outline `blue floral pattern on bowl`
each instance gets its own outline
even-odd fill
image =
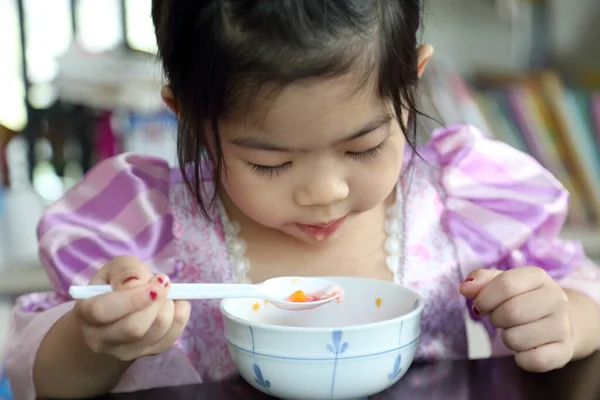
[[[348,348],[348,343],[342,341],[343,332],[339,330],[337,330],[332,332],[332,342],[326,346],[331,355],[331,356],[335,358],[331,386],[331,397],[333,397],[334,390],[335,386],[335,380],[337,371],[337,367],[339,355],[343,354]]]
[[[388,379],[391,381],[395,380],[400,375],[402,371],[401,364],[402,357],[401,352],[402,352],[402,348],[401,347],[398,351],[398,355],[395,359],[394,365],[391,373],[388,374]],[[400,324],[399,335],[399,346],[402,347],[402,336],[403,322],[402,320]]]
[[[331,332],[331,342],[325,346],[330,358],[312,357],[294,357],[276,356],[257,352],[255,346],[255,335],[252,326],[248,325],[251,341],[251,349],[245,349],[229,342],[230,345],[239,350],[252,354],[253,361],[252,370],[254,377],[254,383],[265,392],[272,395],[271,389],[272,385],[271,381],[267,379],[259,365],[258,361],[258,357],[277,358],[287,360],[312,361],[324,361],[333,358],[334,363],[331,380],[330,391],[331,398],[333,398],[335,393],[337,370],[339,362],[346,359],[360,359],[379,355],[394,351],[397,352],[394,361],[391,372],[386,374],[391,386],[403,372],[402,363],[402,352],[408,347],[419,341],[420,335],[413,339],[407,343],[403,343],[402,336],[404,321],[401,320],[398,333],[398,347],[390,350],[371,354],[344,355],[347,351],[349,347],[349,343],[343,340],[344,335],[342,330],[335,330]]]
[[[265,379],[263,374],[257,362],[255,350],[254,332],[251,326],[249,326],[252,344],[252,352],[254,359],[253,371],[255,376],[255,382],[261,387],[268,393],[271,386],[271,382]]]
[[[253,366],[254,373],[256,377],[255,382],[262,387],[266,389],[268,389],[272,386],[269,380],[265,380],[262,374],[262,372],[259,366],[255,363]]]

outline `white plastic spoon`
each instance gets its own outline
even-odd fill
[[[196,283],[172,283],[167,299],[179,300],[212,299],[237,298],[252,298],[265,300],[282,309],[289,310],[305,310],[315,308],[328,303],[339,298],[344,294],[341,287],[335,283],[326,279],[310,277],[280,277],[267,280],[259,284],[218,284]],[[87,286],[70,286],[69,295],[74,299],[86,299],[113,291],[110,285],[89,285]],[[304,301],[290,301],[290,296],[300,290],[309,298]]]

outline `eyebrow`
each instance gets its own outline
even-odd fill
[[[267,139],[253,136],[245,136],[234,138],[229,142],[237,146],[249,149],[263,150],[285,152],[306,151],[303,149],[295,149],[278,145],[271,142]],[[333,144],[336,145],[354,140],[364,136],[374,131],[389,122],[393,117],[389,114],[382,115],[374,119],[355,132],[337,141]]]

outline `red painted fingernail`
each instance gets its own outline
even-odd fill
[[[462,282],[465,283],[470,283],[475,281],[475,278],[471,277],[470,277],[466,279]]]
[[[151,292],[150,290],[150,297],[153,301],[156,300],[158,295],[156,291],[152,290]]]
[[[124,280],[123,280],[122,284],[125,284],[134,280],[139,280],[139,278],[135,276],[131,276],[129,277]]]
[[[158,282],[165,287],[167,287],[169,284],[169,279],[167,277],[159,276],[157,279]]]
[[[480,316],[481,314],[477,307],[474,304],[472,308],[474,314],[477,316]]]

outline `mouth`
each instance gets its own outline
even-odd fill
[[[346,217],[344,217],[322,223],[308,224],[304,224],[296,223],[297,227],[306,234],[314,238],[318,241],[322,241],[327,238],[333,235],[341,226],[345,222]]]

